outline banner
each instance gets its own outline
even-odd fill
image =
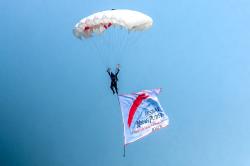
[[[121,95],[118,96],[121,109],[122,113],[124,128],[125,145],[133,142],[139,139],[144,137],[149,134],[162,128],[167,126],[169,124],[169,120],[168,117],[161,106],[157,97],[157,96],[160,92],[160,89],[154,89],[152,90],[144,90],[136,93]]]

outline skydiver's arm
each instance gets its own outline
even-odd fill
[[[108,68],[107,71],[109,75],[110,77],[111,75],[110,68]]]
[[[117,68],[116,75],[117,76],[120,70],[121,69]]]
[[[120,64],[117,64],[116,69],[116,76],[117,76],[120,70]]]
[[[111,75],[112,74],[108,71],[107,71],[109,75],[110,77]]]

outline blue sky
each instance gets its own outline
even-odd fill
[[[244,0],[195,0],[189,1],[179,0],[175,1],[155,0],[122,1],[106,0],[98,1],[74,0],[70,1],[32,0],[9,0],[0,2],[1,33],[0,46],[0,165],[7,166],[70,166],[125,165],[164,166],[168,165],[183,166],[250,166],[250,127],[249,123],[250,97],[250,1]],[[109,87],[109,79],[95,51],[86,44],[76,39],[72,34],[72,28],[79,19],[95,12],[112,8],[126,8],[141,11],[151,16],[154,21],[153,27],[143,35],[143,40],[138,41],[136,48],[130,47],[124,51],[125,56],[122,61],[119,85],[121,93],[126,93],[159,87],[164,88],[159,98],[170,119],[170,126],[128,146],[126,159],[122,157],[123,130],[121,114],[117,100],[111,93]]]

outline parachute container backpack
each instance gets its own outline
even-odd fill
[[[152,18],[140,12],[131,10],[123,9],[113,9],[95,13],[82,19],[77,23],[73,29],[73,33],[75,37],[84,41],[85,45],[90,44],[94,51],[98,55],[102,62],[106,67],[110,66],[114,64],[121,64],[122,59],[123,55],[127,53],[128,48],[132,48],[135,47],[135,43],[137,43],[138,39],[143,32],[151,27],[152,27],[153,22]]]

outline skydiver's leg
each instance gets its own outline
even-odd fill
[[[112,83],[111,82],[110,89],[112,90],[113,94],[115,94],[114,87]]]
[[[118,94],[118,88],[116,87],[115,86],[116,94]]]
[[[118,93],[117,82],[116,84],[115,82],[114,86],[116,93],[117,95]]]

